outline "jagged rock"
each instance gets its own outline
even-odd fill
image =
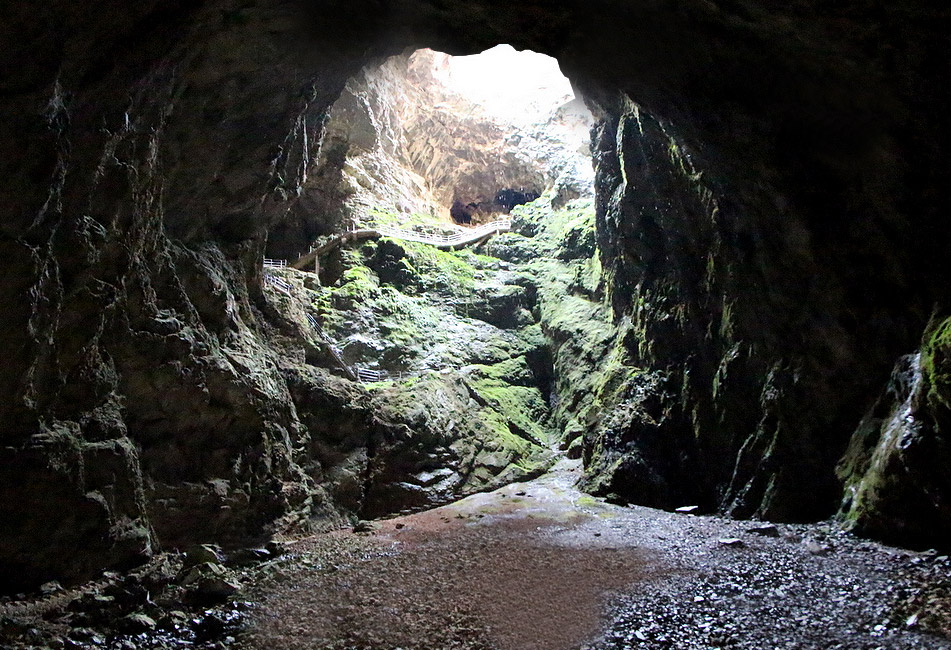
[[[105,639],[101,636],[97,634],[92,630],[87,628],[74,628],[68,632],[68,639],[81,643],[87,644],[86,647],[90,644],[93,646],[101,646],[105,644]]]
[[[934,544],[946,546],[951,532],[951,512],[941,497],[951,486],[947,468],[951,460],[948,432],[951,428],[951,362],[951,319],[936,319],[927,330],[919,353],[905,356],[896,364],[886,389],[853,434],[849,449],[839,464],[838,473],[847,486],[840,513],[847,526],[861,533],[897,543],[911,543],[918,547]]]
[[[280,557],[284,555],[288,552],[287,544],[275,540],[271,540],[266,545],[265,549],[272,557]]]
[[[220,577],[227,575],[226,569],[221,565],[215,562],[205,562],[200,564],[183,569],[179,576],[179,583],[184,586],[189,586],[197,583],[205,576]]]
[[[212,545],[204,544],[191,547],[185,552],[183,563],[183,569],[189,569],[197,565],[206,563],[213,564],[217,564],[222,563],[223,559],[220,547]]]
[[[134,613],[126,616],[115,622],[116,629],[127,634],[139,634],[151,631],[157,627],[157,623],[150,617],[141,613]]]
[[[578,437],[572,440],[565,452],[565,456],[570,459],[580,459],[583,454],[583,438]]]
[[[235,580],[225,578],[221,576],[210,575],[201,577],[195,586],[194,593],[198,600],[203,603],[212,603],[223,602],[238,593],[240,589],[240,584]]]
[[[188,616],[184,611],[178,610],[171,610],[161,617],[157,623],[159,628],[169,630],[177,630],[188,621]]]
[[[273,557],[272,553],[263,548],[244,548],[229,552],[227,562],[229,566],[239,566],[237,567],[250,566],[265,561]]]
[[[378,530],[380,526],[378,523],[364,520],[359,520],[353,527],[353,532],[358,533],[370,533],[374,532]]]
[[[129,607],[117,601],[115,596],[97,593],[87,593],[79,598],[75,599],[69,603],[67,610],[75,613],[71,621],[72,626],[79,627],[97,626],[110,621],[114,621],[129,611]]]
[[[240,590],[240,584],[229,571],[219,564],[208,562],[194,566],[182,572],[179,582],[182,586],[189,588],[189,598],[201,604],[212,604],[222,602],[234,595]]]
[[[741,539],[737,538],[722,538],[717,540],[719,545],[728,547],[737,548],[745,547],[746,545]]]
[[[195,635],[196,641],[200,643],[216,642],[219,644],[228,642],[228,636],[235,635],[240,631],[242,623],[240,612],[235,610],[224,611],[212,610],[207,610],[191,621],[190,626]]]
[[[63,590],[62,586],[59,582],[55,581],[45,583],[40,586],[40,592],[45,595],[51,595],[58,592]]]

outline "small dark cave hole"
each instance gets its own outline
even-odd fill
[[[536,200],[540,197],[540,193],[533,190],[522,189],[503,189],[498,192],[495,197],[495,204],[504,211],[507,212],[517,206],[529,203]]]
[[[473,203],[465,204],[458,200],[453,203],[450,209],[450,215],[454,223],[462,225],[468,225],[472,223],[473,213],[478,210],[478,204]]]
[[[523,188],[518,189],[510,188],[505,188],[498,191],[492,200],[480,202],[474,201],[467,203],[456,199],[450,209],[450,215],[453,222],[459,225],[468,225],[494,219],[501,214],[507,214],[516,207],[536,200],[541,196],[541,192],[536,190]]]

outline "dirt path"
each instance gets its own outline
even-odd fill
[[[250,628],[239,644],[252,649],[370,649],[435,650],[440,649],[557,650],[583,647],[601,650],[631,648],[951,648],[951,642],[922,632],[922,614],[910,624],[898,606],[914,587],[902,568],[911,560],[908,554],[840,535],[818,526],[781,526],[769,537],[747,532],[752,523],[612,506],[574,490],[574,467],[565,462],[555,472],[531,483],[513,485],[428,512],[386,521],[369,534],[331,533],[293,544],[291,560],[258,584]],[[728,537],[742,540],[733,546],[721,542]]]

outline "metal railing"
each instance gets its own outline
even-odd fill
[[[455,231],[453,235],[429,234],[417,230],[384,225],[359,226],[353,225],[345,232],[337,235],[320,245],[316,241],[309,246],[307,253],[301,253],[291,267],[301,270],[324,252],[350,239],[361,239],[382,236],[428,244],[443,247],[453,247],[476,242],[488,236],[511,230],[512,220],[507,217],[473,228],[468,228],[456,225],[447,225],[441,228]],[[281,260],[269,260],[282,266],[275,268],[283,268],[287,263]]]
[[[354,366],[353,369],[360,382],[367,383],[394,380],[400,380],[411,377],[418,376],[419,373],[396,371],[375,370]]]
[[[389,226],[376,226],[374,229],[384,236],[389,237],[441,246],[450,245],[457,245],[476,241],[486,236],[511,229],[511,218],[503,218],[471,229],[459,227],[455,235],[431,235],[412,230]]]
[[[323,337],[325,335],[321,326],[317,320],[311,314],[307,313],[306,316],[307,319],[312,328],[316,331]]]
[[[264,278],[265,282],[269,283],[278,290],[288,295],[291,295],[292,289],[292,285],[286,281],[270,273],[265,273]]]
[[[376,371],[364,368],[356,367],[355,372],[359,380],[360,381],[366,383],[383,381],[388,376],[384,371]]]
[[[278,260],[274,259],[264,258],[263,262],[264,268],[271,268],[282,269],[287,266],[287,260]]]

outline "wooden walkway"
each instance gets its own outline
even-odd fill
[[[371,228],[353,230],[337,235],[319,246],[312,247],[307,253],[300,256],[295,262],[288,264],[292,269],[305,270],[317,269],[317,262],[321,256],[341,245],[348,242],[374,238],[385,237],[428,244],[441,249],[453,249],[479,242],[501,232],[508,232],[511,228],[511,218],[504,218],[473,228],[458,227],[454,235],[431,235],[414,230],[388,226],[378,226]],[[277,260],[265,260],[276,265],[283,261]]]

